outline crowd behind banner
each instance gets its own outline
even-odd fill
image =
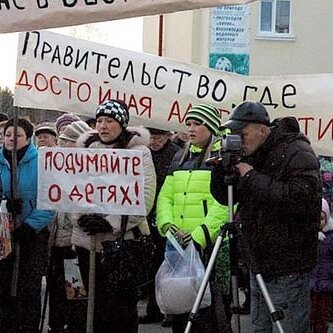
[[[33,125],[29,120],[19,118],[17,138],[18,184],[19,198],[12,197],[12,154],[14,138],[14,122],[0,113],[0,142],[3,147],[0,152],[1,192],[2,196],[0,234],[0,332],[39,332],[44,327],[46,301],[49,305],[48,332],[86,333],[87,323],[87,297],[89,290],[91,244],[96,244],[94,332],[99,333],[112,331],[118,333],[138,332],[138,324],[161,323],[162,327],[170,326],[174,333],[183,332],[187,323],[189,310],[166,311],[162,303],[169,299],[175,308],[185,308],[186,296],[177,296],[168,288],[174,281],[193,284],[195,298],[203,276],[187,275],[175,269],[190,249],[199,255],[195,271],[204,270],[221,226],[228,222],[228,208],[225,202],[211,193],[211,183],[215,168],[205,161],[219,157],[222,150],[220,111],[210,104],[196,104],[186,113],[184,131],[176,133],[158,128],[130,127],[128,105],[112,98],[98,105],[94,118],[84,119],[66,112],[54,121]],[[125,215],[116,211],[112,213],[91,211],[79,213],[39,209],[37,196],[38,150],[43,147],[57,148],[121,149],[142,152],[143,174],[143,191],[146,215]],[[245,294],[245,302],[237,309],[233,307],[230,267],[229,243],[227,239],[220,248],[209,283],[210,299],[199,309],[197,320],[193,323],[192,332],[232,332],[232,316],[250,314],[251,292],[248,261],[240,259],[237,265],[237,277],[240,289]],[[323,224],[319,233],[318,261],[311,278],[311,333],[327,332],[329,322],[333,322],[332,309],[333,273],[327,262],[333,263],[332,246],[333,171],[332,156],[318,156],[323,195],[322,210]],[[19,260],[18,291],[16,298],[11,295],[11,285],[14,257],[13,247],[19,241],[21,248]],[[139,317],[137,306],[139,299],[145,299],[147,304],[145,315]],[[47,280],[47,299],[40,300],[42,276]],[[320,268],[327,270],[328,278],[326,287],[321,287],[323,279]],[[21,220],[18,228],[8,226],[13,217]],[[262,119],[246,120],[262,124]],[[184,260],[189,267],[193,264],[191,260]],[[127,244],[123,249],[119,244]]]

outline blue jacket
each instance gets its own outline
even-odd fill
[[[19,161],[17,170],[18,174],[18,186],[19,196],[23,202],[23,210],[20,216],[21,223],[26,223],[38,232],[46,226],[50,224],[55,213],[51,211],[41,210],[36,210],[37,192],[38,162],[38,155],[37,150],[31,142],[28,148],[22,159]],[[2,149],[0,152],[0,173],[1,183],[3,190],[3,195],[6,199],[11,197],[11,180],[10,165],[5,158]]]

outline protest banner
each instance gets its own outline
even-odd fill
[[[138,53],[73,38],[45,31],[20,33],[17,67],[17,76],[14,99],[15,106],[57,110],[90,116],[94,116],[97,105],[109,98],[124,100],[129,106],[131,124],[174,130],[185,130],[184,121],[187,110],[195,103],[206,102],[214,104],[220,109],[222,121],[227,120],[234,106],[244,100],[253,100],[262,102],[267,108],[272,119],[287,116],[294,116],[299,120],[301,129],[310,139],[316,151],[323,155],[330,155],[333,135],[333,119],[329,107],[333,102],[333,74],[266,76],[244,76],[233,73],[229,73],[146,54]]]
[[[40,148],[39,156],[38,172],[39,176],[37,205],[38,209],[52,209],[60,212],[79,213],[99,213],[119,215],[146,215],[144,196],[144,178],[142,156],[142,151],[119,149],[95,149],[61,148]]]
[[[32,30],[74,25],[97,22],[108,21],[125,18],[136,17],[180,11],[209,7],[237,4],[243,4],[251,2],[256,0],[139,0],[60,0],[56,1],[44,0],[0,0],[0,33],[6,32],[27,31]]]

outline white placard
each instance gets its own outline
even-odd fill
[[[40,148],[39,156],[38,172],[39,176],[37,205],[38,209],[49,209],[61,212],[82,213],[96,213],[120,215],[146,215],[144,196],[144,179],[142,155],[141,151],[121,149],[94,149],[64,148]]]

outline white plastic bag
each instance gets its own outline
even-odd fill
[[[155,283],[156,301],[162,313],[169,314],[181,314],[190,312],[193,306],[205,273],[205,269],[200,257],[199,253],[196,249],[192,240],[182,254],[176,250],[171,253],[166,252],[166,256],[155,277]],[[211,293],[208,285],[200,305],[200,309],[207,307],[211,305]]]

